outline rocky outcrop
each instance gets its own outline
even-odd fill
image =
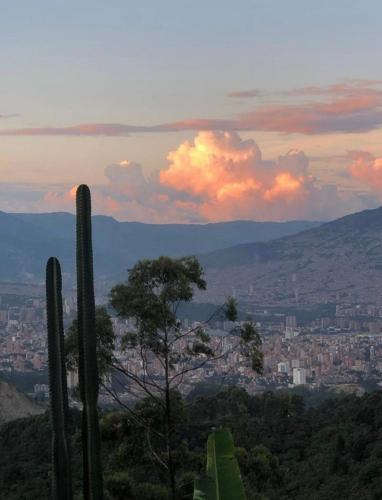
[[[16,389],[16,387],[5,381],[0,380],[0,425],[6,422],[17,419],[31,416],[43,413],[45,410],[35,404],[24,394]]]

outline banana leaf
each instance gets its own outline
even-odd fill
[[[228,429],[220,429],[215,431],[209,436],[207,446],[207,465],[206,476],[195,480],[193,500],[244,500],[246,499],[243,485],[237,460],[234,455],[234,445],[232,435]]]

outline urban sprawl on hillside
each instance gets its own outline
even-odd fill
[[[262,348],[264,356],[264,373],[258,376],[245,364],[241,354],[234,350],[235,337],[232,333],[233,323],[219,320],[210,324],[207,332],[211,339],[211,347],[222,356],[215,362],[206,362],[203,367],[190,373],[186,381],[179,386],[186,395],[198,382],[233,382],[244,387],[252,394],[271,388],[303,386],[314,390],[324,386],[349,390],[362,387],[380,385],[382,378],[382,308],[371,304],[331,304],[332,316],[325,316],[325,306],[322,314],[300,320],[298,313],[247,307],[254,318],[263,343]],[[26,377],[39,374],[41,383],[31,384],[29,390],[41,399],[47,396],[47,345],[45,299],[37,297],[25,297],[4,295],[0,305],[0,372],[7,377],[22,375]],[[121,351],[121,340],[125,332],[132,329],[133,325],[117,317],[112,317],[116,340],[116,357],[122,366],[128,366],[130,371],[141,376],[144,369],[149,369],[152,376],[161,377],[160,363],[154,358],[149,358],[147,367],[143,367],[141,356],[137,350]],[[64,300],[64,323],[67,328],[76,316],[76,301],[73,295]],[[198,323],[188,320],[182,320],[185,331],[196,327]],[[78,378],[71,372],[68,380],[71,387],[75,386]],[[185,348],[190,339],[186,335],[179,344],[179,348]],[[103,393],[102,402],[110,402],[108,395]],[[181,365],[174,368],[181,370]],[[107,382],[112,384],[112,377]]]

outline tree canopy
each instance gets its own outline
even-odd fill
[[[354,395],[321,401],[316,407],[306,407],[301,397],[285,392],[252,396],[236,386],[210,396],[195,393],[193,404],[189,405],[178,395],[174,401],[175,413],[179,415],[179,431],[175,437],[175,456],[179,499],[192,500],[193,479],[205,471],[206,441],[213,428],[223,426],[230,428],[235,444],[235,455],[238,461],[248,500],[376,500],[382,498],[381,474],[382,470],[382,431],[381,421],[382,391],[367,393],[360,398]],[[147,437],[147,428],[125,411],[103,412],[100,423],[104,456],[106,493],[109,500],[168,500],[169,496],[165,470],[153,459]],[[0,427],[0,474],[1,496],[9,500],[40,500],[50,498],[50,451],[46,444],[49,440],[50,432],[48,414],[7,423]],[[71,441],[75,492],[81,489],[81,475],[79,442],[80,414],[74,410],[72,414]],[[138,415],[163,432],[165,425],[164,411],[149,397],[141,401],[137,408]],[[153,436],[156,451],[162,459],[166,455],[165,443]]]

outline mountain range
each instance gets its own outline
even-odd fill
[[[271,241],[243,244],[215,251],[202,256],[200,260],[207,271],[208,290],[203,296],[203,301],[221,302],[227,295],[234,295],[241,301],[248,301],[253,304],[272,305],[308,305],[329,302],[382,304],[382,207],[375,209],[362,211],[296,234]]]
[[[200,225],[186,225],[176,224],[156,225],[131,222],[119,222],[110,217],[93,216],[93,231],[96,280],[107,285],[126,277],[126,270],[140,258],[154,258],[163,254],[172,256],[197,255],[206,271],[208,290],[195,298],[199,301],[220,303],[229,295],[234,295],[242,302],[265,305],[306,305],[329,302],[365,302],[382,304],[382,207],[363,211],[326,223],[299,221],[281,223],[238,221]],[[61,261],[66,282],[73,283],[75,262],[75,216],[65,213],[35,214],[12,214],[0,213],[0,277],[0,281],[39,283],[43,281],[45,261],[51,255],[57,255]]]
[[[319,226],[321,222],[294,221],[285,223],[241,221],[205,224],[167,224],[159,225],[134,222],[119,222],[108,216],[94,216],[92,220],[95,269],[97,279],[111,281],[125,277],[126,269],[142,258],[154,258],[161,255],[180,256],[206,253],[243,243],[267,241]],[[60,259],[64,278],[68,282],[74,279],[75,255],[75,215],[66,213],[26,214],[12,214],[0,212],[0,281],[38,283],[43,281],[46,259],[53,255]]]

